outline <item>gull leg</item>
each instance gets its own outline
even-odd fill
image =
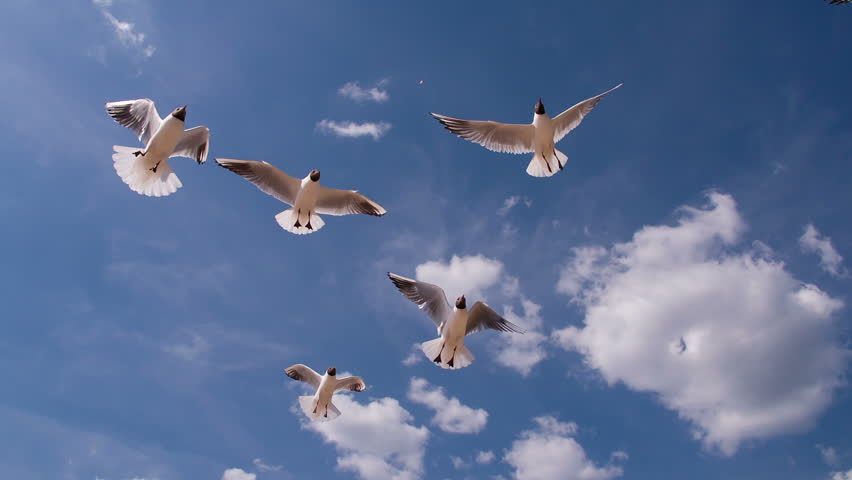
[[[444,344],[435,359],[433,359],[433,362],[436,363],[440,364],[441,362],[441,355],[444,348],[446,344]]]
[[[300,210],[297,210],[297,217],[296,221],[294,225],[295,228],[300,228],[301,226],[301,224],[299,220],[300,216]]]
[[[557,160],[559,170],[563,170],[564,167],[563,166],[560,161],[558,156],[556,153],[555,146],[553,152],[554,156]]]
[[[313,228],[311,224],[311,213],[309,210],[308,217],[308,221],[306,225],[305,225],[307,229],[312,230],[313,230]]]
[[[144,152],[140,150],[133,152],[133,154],[136,157],[141,156],[139,155],[145,156],[145,152]]]
[[[456,350],[456,348],[454,348],[452,357],[451,358],[447,363],[448,366],[453,367],[454,365],[454,357]]]
[[[542,158],[544,161],[546,166],[549,173],[552,173],[552,170],[544,154],[542,154]]]
[[[159,160],[153,167],[148,170],[150,170],[154,173],[156,173],[158,167],[160,163]]]

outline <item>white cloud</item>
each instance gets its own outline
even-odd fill
[[[482,464],[490,464],[495,460],[496,456],[493,451],[478,451],[475,459],[477,463]]]
[[[504,204],[497,210],[497,214],[501,216],[505,216],[516,206],[521,202],[528,207],[532,207],[532,201],[526,197],[523,197],[518,195],[514,195],[509,197],[504,200]]]
[[[631,241],[608,248],[576,249],[574,259],[563,269],[557,290],[568,295],[585,308],[584,325],[555,331],[554,336],[564,348],[581,352],[588,366],[598,371],[610,385],[620,382],[637,391],[655,392],[663,404],[694,424],[696,437],[707,447],[731,456],[743,442],[802,430],[810,426],[830,403],[835,389],[844,383],[842,378],[850,352],[838,344],[833,314],[844,305],[815,286],[802,283],[785,270],[783,263],[765,258],[765,252],[731,252],[745,227],[731,196],[710,192],[708,206],[703,209],[684,207],[677,225],[645,226],[635,233]]]
[[[533,367],[547,357],[544,347],[548,337],[538,331],[543,327],[543,321],[539,314],[541,306],[521,296],[521,302],[523,309],[523,317],[516,314],[512,306],[504,306],[503,317],[525,329],[525,334],[503,334],[498,337],[498,352],[495,359],[499,364],[512,369],[524,376],[528,376]]]
[[[623,474],[622,468],[614,465],[598,466],[586,456],[585,450],[571,435],[576,434],[577,424],[560,422],[554,417],[546,416],[535,418],[536,428],[521,433],[518,439],[514,441],[503,460],[514,468],[513,477],[518,480],[562,480],[566,479],[587,480],[607,480],[619,477]]]
[[[429,261],[416,266],[416,276],[417,280],[433,283],[443,288],[452,305],[455,298],[463,294],[470,298],[471,302],[484,297],[483,291],[497,284],[503,272],[503,266],[502,262],[480,255],[459,257],[453,254],[448,264],[442,261]]]
[[[852,480],[852,469],[849,470],[845,472],[837,471],[839,472],[833,472],[831,476],[831,480]]]
[[[366,480],[413,480],[421,478],[423,473],[423,459],[425,448],[429,435],[429,430],[424,426],[416,427],[412,424],[413,418],[408,411],[401,407],[397,400],[387,397],[375,400],[365,405],[357,402],[349,396],[335,396],[335,404],[343,414],[332,422],[317,422],[303,423],[303,427],[319,433],[326,442],[334,445],[338,452],[337,467],[341,470],[353,471]],[[301,411],[293,411],[301,416]]]
[[[347,97],[358,102],[371,101],[380,103],[389,100],[389,95],[386,90],[379,88],[385,85],[388,81],[384,80],[377,84],[377,86],[367,89],[363,88],[356,82],[348,82],[338,89],[338,93],[342,96]]]
[[[232,468],[224,471],[221,480],[256,480],[256,475],[252,473],[248,473],[238,468]]]
[[[455,456],[450,456],[451,464],[452,462],[453,467],[457,470],[468,468],[470,466],[466,461],[459,457]]]
[[[116,37],[125,47],[134,49],[141,55],[146,58],[152,57],[156,49],[153,45],[145,43],[145,34],[136,30],[134,24],[120,20],[113,15],[109,10],[112,5],[112,0],[93,0],[93,4],[98,7],[109,25],[110,25]]]
[[[467,434],[480,432],[486,425],[489,413],[483,409],[475,409],[462,404],[456,397],[447,397],[442,387],[437,386],[433,387],[428,381],[422,378],[413,377],[410,382],[407,398],[416,403],[421,404],[435,411],[435,415],[432,419],[432,423],[445,432]]]
[[[425,357],[423,353],[419,343],[413,344],[409,353],[402,361],[403,365],[407,366],[411,366],[422,361]]]
[[[358,123],[350,121],[336,121],[325,119],[317,123],[317,128],[324,133],[342,137],[357,138],[357,137],[370,136],[375,140],[380,139],[391,128],[391,124],[387,122],[368,122]]]
[[[827,465],[832,466],[839,466],[840,462],[840,458],[838,453],[835,448],[823,446],[818,444],[816,447],[819,451],[823,460]]]
[[[254,458],[253,463],[257,469],[261,472],[276,471],[280,471],[284,468],[279,465],[270,465],[266,464],[259,458]]]
[[[807,253],[816,253],[820,258],[820,265],[824,271],[834,276],[841,276],[843,273],[841,263],[842,265],[843,258],[834,248],[829,237],[821,236],[820,232],[811,223],[805,226],[805,231],[799,239],[799,243],[803,251]]]

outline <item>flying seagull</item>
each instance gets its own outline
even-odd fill
[[[852,4],[852,0],[825,0],[827,1],[831,4],[833,5],[848,4]]]
[[[133,191],[146,196],[166,196],[175,192],[182,184],[168,163],[168,157],[185,157],[195,159],[199,165],[205,162],[209,148],[209,128],[200,126],[185,131],[186,105],[175,109],[165,119],[161,119],[153,101],[148,98],[105,103],[107,113],[120,124],[133,130],[145,145],[145,149],[115,145],[113,157],[114,167],[119,176]]]
[[[455,308],[451,308],[442,289],[436,285],[404,277],[388,272],[388,277],[404,296],[419,306],[435,323],[439,338],[421,343],[421,348],[427,358],[445,369],[458,369],[470,365],[475,357],[464,344],[464,336],[486,329],[491,329],[504,332],[523,333],[520,327],[503,318],[485,303],[480,301],[476,302],[470,310],[466,310],[466,300],[464,294],[456,299]]]
[[[293,207],[274,216],[280,226],[289,232],[300,235],[312,233],[323,227],[325,223],[318,214],[325,214],[337,216],[353,214],[364,214],[382,217],[387,211],[378,204],[356,191],[332,189],[320,186],[320,172],[314,169],[304,178],[300,180],[290,176],[267,162],[216,158],[217,164],[245,178],[257,186],[262,191]]]
[[[536,105],[532,124],[508,124],[491,121],[478,121],[459,119],[435,113],[431,113],[446,129],[462,138],[481,145],[491,151],[517,154],[535,153],[526,170],[529,175],[537,177],[549,177],[563,169],[568,160],[567,156],[555,148],[555,144],[580,124],[583,119],[597,104],[604,96],[621,86],[621,83],[606,92],[578,103],[552,119],[546,113],[540,97]]]
[[[304,413],[313,421],[330,421],[342,414],[331,401],[334,393],[343,390],[361,392],[366,388],[366,384],[361,377],[354,376],[336,379],[336,367],[330,367],[322,377],[315,371],[303,364],[296,364],[285,369],[285,373],[292,379],[308,383],[316,389],[316,393],[312,396],[299,396],[299,403]]]

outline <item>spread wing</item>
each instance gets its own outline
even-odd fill
[[[426,282],[420,282],[388,272],[388,276],[394,284],[404,296],[416,304],[432,319],[436,326],[440,327],[450,316],[452,310],[447,300],[444,292],[440,287]]]
[[[376,216],[382,216],[387,212],[383,207],[356,191],[332,189],[320,186],[316,202],[315,209],[318,214],[337,215],[335,216],[354,214],[364,214]]]
[[[304,382],[309,384],[316,388],[319,388],[321,378],[319,374],[306,365],[300,364],[296,364],[285,369],[285,373],[292,379]]]
[[[256,185],[259,189],[285,203],[293,205],[301,186],[301,181],[286,174],[279,169],[265,162],[217,158],[215,163],[245,178]]]
[[[356,392],[360,392],[366,389],[366,385],[362,378],[357,376],[339,378],[335,387],[335,392],[343,390],[353,391]]]
[[[486,329],[491,329],[499,331],[517,333],[524,333],[520,327],[500,316],[484,302],[476,302],[469,312],[465,335],[468,335]]]
[[[554,143],[558,142],[566,135],[580,124],[585,116],[595,107],[604,96],[623,85],[619,84],[611,89],[594,97],[582,101],[561,113],[557,116],[553,118],[554,132]]]
[[[209,130],[207,127],[199,126],[184,131],[180,140],[179,140],[171,157],[179,156],[194,159],[199,164],[205,163],[209,148]]]
[[[531,124],[524,125],[516,124],[507,124],[491,121],[479,121],[465,120],[432,113],[433,117],[437,119],[446,129],[460,137],[478,144],[492,151],[519,154],[533,152],[534,128]]]
[[[162,122],[154,103],[151,99],[140,99],[105,103],[107,113],[119,123],[135,132],[140,140],[147,145],[150,139],[159,128]]]

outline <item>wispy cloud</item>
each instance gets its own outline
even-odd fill
[[[155,53],[156,49],[153,45],[145,41],[146,36],[144,32],[137,31],[133,23],[120,20],[109,11],[113,4],[112,0],[93,0],[93,4],[100,9],[101,13],[111,27],[116,37],[120,42],[124,46],[135,51],[145,58],[150,58]]]
[[[497,214],[501,216],[505,216],[516,206],[521,203],[528,207],[532,207],[532,202],[529,198],[516,195],[514,195],[509,197],[504,200],[504,204],[497,210]]]
[[[824,271],[834,276],[842,276],[844,273],[842,267],[843,258],[835,249],[831,242],[830,238],[820,234],[813,224],[809,224],[805,226],[805,231],[799,239],[799,243],[803,251],[807,253],[816,253],[820,258],[820,265]]]
[[[257,469],[261,472],[276,471],[281,471],[284,467],[280,465],[270,465],[266,464],[259,458],[254,458],[253,463]]]
[[[465,434],[478,433],[485,427],[489,414],[485,409],[475,409],[461,403],[458,398],[447,396],[442,388],[438,386],[433,386],[424,378],[412,377],[407,395],[410,401],[423,405],[435,411],[432,423],[445,432]]]
[[[817,444],[816,447],[819,451],[822,458],[825,463],[830,466],[836,467],[840,465],[840,457],[836,449],[832,447],[828,446],[824,446],[820,444]]]
[[[359,123],[351,121],[336,121],[325,119],[317,123],[317,128],[322,132],[326,134],[330,134],[341,137],[355,138],[359,137],[370,136],[375,140],[379,140],[383,136],[390,130],[391,124],[387,122],[365,122]]]
[[[348,82],[338,89],[338,94],[358,102],[370,101],[380,103],[385,102],[389,100],[389,96],[388,92],[380,87],[386,85],[388,81],[386,79],[379,82],[376,86],[369,88],[363,88],[356,82]]]

